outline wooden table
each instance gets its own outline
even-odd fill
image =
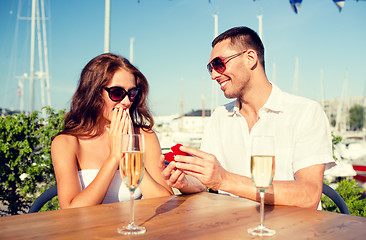
[[[116,229],[122,225],[128,224],[130,202],[115,203],[89,207],[10,216],[0,218],[0,239],[157,239],[162,240],[169,239],[266,239],[366,239],[366,218],[294,207],[278,206],[265,206],[265,225],[277,231],[275,236],[262,238],[249,235],[247,229],[259,225],[259,203],[240,198],[208,193],[176,196],[140,200],[135,201],[135,212],[136,224],[145,226],[147,230],[146,234],[134,236],[124,236],[117,233]]]

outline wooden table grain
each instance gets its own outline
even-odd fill
[[[170,239],[303,239],[366,239],[366,218],[288,206],[265,206],[265,225],[277,231],[276,235],[272,237],[256,237],[248,234],[246,229],[259,225],[259,203],[254,202],[246,199],[210,193],[200,193],[189,195],[181,195],[150,199],[135,200],[135,214],[136,224],[145,226],[147,230],[145,234],[133,236],[124,236],[117,233],[117,227],[128,224],[129,218],[129,202],[114,203],[88,207],[27,214],[0,218],[0,239],[157,239],[161,240]]]

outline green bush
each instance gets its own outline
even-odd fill
[[[366,190],[360,187],[354,179],[350,180],[344,179],[338,183],[338,185],[335,189],[338,193],[344,200],[350,212],[350,215],[366,217],[366,199],[360,199],[361,194]],[[325,211],[335,212],[340,213],[339,209],[333,201],[328,197],[323,194],[321,199],[322,203],[322,209]],[[342,141],[342,136],[337,136],[332,133],[332,138],[333,152],[334,153],[335,145]],[[339,161],[334,154],[333,155],[334,161]],[[329,185],[329,181],[325,183]]]
[[[36,198],[45,190],[51,186],[56,184],[53,168],[50,149],[52,138],[61,132],[65,111],[54,112],[52,108],[46,108],[47,117],[44,119],[40,117],[40,113],[36,111],[29,115],[25,114],[8,115],[4,117],[0,118],[0,203],[6,208],[0,211],[1,215],[10,215],[25,213]],[[53,204],[53,206],[48,206],[48,209],[56,209],[58,204]]]
[[[366,217],[366,198],[360,199],[361,194],[365,191],[364,189],[359,187],[355,180],[353,179],[350,181],[346,179],[340,181],[335,189],[338,193],[344,200],[350,211],[350,215]],[[322,203],[322,208],[326,211],[336,212],[340,213],[339,209],[331,199],[324,195],[323,195],[321,199]]]

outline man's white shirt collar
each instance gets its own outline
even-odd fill
[[[263,107],[259,110],[259,112],[263,111],[270,112],[277,112],[275,113],[283,112],[284,110],[282,95],[283,93],[277,86],[272,83],[272,90],[270,95]],[[239,112],[240,108],[239,101],[237,98],[236,100],[229,103],[225,106],[228,112],[228,116],[231,116],[240,114]]]

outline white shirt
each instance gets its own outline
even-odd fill
[[[224,168],[230,172],[249,177],[251,177],[250,170],[250,160],[251,138],[255,135],[272,135],[275,139],[275,171],[274,180],[294,180],[294,174],[299,170],[317,164],[327,163],[326,169],[335,165],[333,160],[331,135],[329,127],[329,122],[325,114],[320,105],[316,102],[302,97],[296,96],[283,92],[276,86],[272,84],[272,91],[266,103],[259,111],[259,119],[252,129],[250,133],[245,118],[239,113],[238,102],[234,101],[226,105],[216,108],[205,128],[204,134],[201,145],[201,150],[215,155],[218,160]]]

